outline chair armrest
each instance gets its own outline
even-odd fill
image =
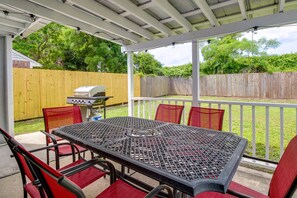
[[[243,198],[253,198],[253,196],[250,196],[239,192],[228,189],[227,192],[227,193],[236,197]]]
[[[98,158],[94,158],[94,159],[87,161],[85,161],[85,162],[69,168],[62,171],[60,171],[60,173],[66,176],[70,176],[76,173],[86,169],[92,166],[97,165],[104,166],[104,168],[108,167],[110,175],[110,184],[114,183],[116,180],[116,170],[112,163],[106,160]]]
[[[80,156],[80,152],[78,148],[74,145],[68,142],[64,142],[66,143],[60,143],[56,144],[43,147],[27,151],[31,153],[32,153],[40,151],[54,147],[58,147],[64,145],[69,145],[73,147],[75,149],[76,149],[77,152]],[[9,156],[13,158],[15,156],[13,155]]]
[[[76,152],[77,154],[78,154],[78,158],[81,158],[80,152],[78,148],[73,144],[68,142],[63,142],[65,143],[54,144],[44,147],[36,149],[29,151],[30,152],[35,152],[40,151],[45,149],[54,148],[55,148],[54,150],[55,154],[56,168],[57,170],[59,167],[59,152],[58,147],[64,145],[70,145],[72,150],[72,156],[74,160],[75,158]],[[75,149],[76,151],[75,153]]]
[[[43,147],[31,150],[28,151],[32,153],[35,152],[37,152],[43,150],[55,147],[63,146],[64,145],[68,145],[73,147],[76,151],[76,154],[77,152],[80,156],[80,152],[76,145],[73,144],[68,142],[63,142],[65,143],[59,143]]]
[[[269,163],[277,165],[279,163],[271,160],[269,160],[263,159],[255,157],[254,157],[244,154],[243,157],[246,158],[260,161]]]
[[[148,193],[145,197],[146,198],[153,198],[158,195],[158,193],[165,189],[168,193],[168,197],[171,198],[173,198],[173,193],[171,189],[172,188],[167,187],[169,186],[164,185],[160,185],[156,187]]]
[[[57,143],[55,136],[49,133],[44,131],[44,130],[39,131],[41,132],[45,135],[51,139],[54,144],[58,144]]]

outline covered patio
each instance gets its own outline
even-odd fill
[[[279,109],[280,137],[279,152],[281,156],[286,146],[284,140],[284,108],[290,108],[297,109],[296,104],[247,103],[228,101],[208,101],[200,99],[199,70],[199,42],[214,37],[218,37],[233,33],[244,32],[250,30],[272,27],[295,23],[297,19],[297,1],[288,1],[282,0],[274,1],[266,0],[262,1],[228,0],[221,1],[213,0],[189,0],[185,1],[173,0],[160,1],[156,0],[100,0],[96,1],[92,0],[57,0],[53,1],[43,0],[0,0],[0,80],[1,78],[0,89],[3,93],[0,97],[0,127],[13,135],[14,124],[13,95],[13,76],[11,55],[13,38],[17,36],[26,36],[52,21],[121,45],[123,53],[127,53],[128,83],[128,115],[152,119],[153,115],[149,107],[156,108],[156,101],[161,101],[167,103],[189,103],[193,106],[198,106],[206,103],[210,108],[213,104],[219,108],[223,105],[228,106],[229,110],[228,118],[229,132],[233,132],[232,113],[231,108],[238,105],[240,109],[240,136],[244,136],[243,119],[243,109],[247,106],[252,108],[252,123],[253,133],[251,142],[252,148],[252,156],[256,158],[256,150],[255,107],[261,107],[265,109],[265,144],[265,159],[270,160],[269,149],[270,145],[269,138],[269,109],[275,107]],[[192,100],[169,99],[159,98],[134,98],[133,65],[133,52],[143,51],[160,47],[184,43],[192,41],[192,75],[193,81],[192,94]],[[257,160],[242,159],[248,163],[274,169],[275,165]],[[295,126],[297,130],[297,110]],[[137,115],[133,114],[137,108]],[[139,108],[142,103],[144,108]],[[181,123],[186,124],[185,119]],[[148,110],[148,117],[145,116]]]

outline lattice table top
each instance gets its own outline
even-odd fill
[[[197,187],[211,182],[215,184],[210,190],[216,190],[225,191],[235,172],[246,145],[246,140],[231,133],[222,132],[200,128],[186,126],[130,117],[118,117],[103,120],[98,122],[91,122],[62,127],[54,131],[55,134],[71,141],[87,146],[101,154],[102,152],[112,159],[114,156],[119,162],[139,165],[140,171],[149,175],[156,173],[159,179],[165,182],[170,179],[169,184],[180,187],[181,183],[186,186],[184,188],[192,186],[192,190],[183,190],[193,196],[202,190]],[[217,184],[220,189],[214,188]]]

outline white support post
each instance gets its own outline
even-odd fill
[[[0,93],[2,93],[0,96],[0,127],[7,131],[8,132],[12,135],[14,135],[14,126],[13,95],[13,80],[12,57],[12,40],[11,36],[7,36],[3,37],[0,37]],[[4,143],[4,139],[0,139],[0,143]]]
[[[133,66],[133,52],[129,51],[128,50],[127,58],[128,76],[128,116],[133,116],[134,103],[132,99],[134,96],[134,83]]]
[[[199,56],[199,42],[197,41],[192,41],[192,106],[198,106],[200,98],[200,73]]]

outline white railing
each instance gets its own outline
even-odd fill
[[[262,158],[268,160],[278,160],[283,153],[284,149],[288,142],[297,132],[297,105],[295,104],[269,103],[255,102],[220,101],[206,100],[198,100],[199,106],[204,106],[212,108],[225,109],[223,131],[227,131],[235,133],[242,137],[248,138],[249,144],[246,150],[248,154],[254,157]],[[150,119],[154,119],[156,110],[159,103],[184,105],[185,107],[182,118],[181,123],[186,125],[189,111],[193,101],[188,99],[163,98],[135,97],[133,98],[134,104],[133,116]]]

